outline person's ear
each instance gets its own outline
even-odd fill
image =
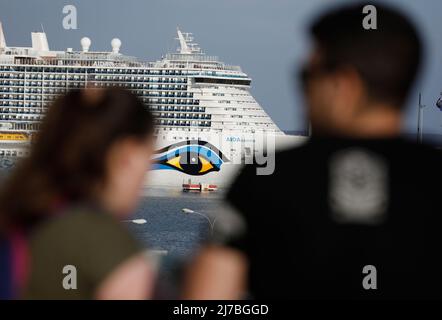
[[[361,105],[365,92],[365,86],[358,72],[353,68],[343,68],[334,75],[333,87],[334,95],[333,103],[334,103],[333,109],[336,119],[344,119],[347,117],[352,117]]]

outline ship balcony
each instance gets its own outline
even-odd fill
[[[170,120],[156,119],[155,122],[156,125],[165,126],[186,127],[191,127],[189,126],[196,127],[211,127],[211,123],[208,121],[196,121]]]
[[[168,106],[156,105],[152,104],[149,106],[151,110],[164,111],[172,111],[191,112],[205,112],[205,107],[191,107],[191,109],[188,109],[184,106]]]
[[[0,78],[17,79],[24,79],[24,74],[18,73],[15,74],[11,73],[0,73]]]
[[[40,74],[27,74],[25,78],[25,79],[29,79],[40,80],[44,77]]]
[[[1,80],[0,83],[0,85],[7,85],[9,87],[22,87],[24,85],[24,81],[22,80],[12,80],[14,81],[6,80]]]
[[[183,119],[202,120],[209,120],[211,119],[211,115],[199,114],[178,113],[177,113],[154,113],[155,117],[159,118],[172,119]]]
[[[53,76],[50,77],[46,76],[42,78],[47,81],[52,81],[56,80],[60,81],[61,80],[63,81],[67,78],[63,75],[61,76],[55,76],[51,77]],[[30,78],[33,79],[35,78]]]
[[[150,107],[160,111],[172,111],[193,112],[205,112],[205,107],[201,107],[189,106],[190,105],[185,106],[181,105],[182,106],[178,106],[178,104],[174,105],[165,106],[163,105],[168,103],[150,102],[148,102],[149,105],[150,103]]]
[[[23,88],[4,87],[0,88],[0,93],[23,93]]]
[[[118,69],[100,68],[96,68],[89,71],[96,74],[132,74],[147,75],[151,74],[151,70],[145,69]]]

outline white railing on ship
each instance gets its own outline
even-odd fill
[[[217,62],[219,57],[215,56],[211,56],[200,54],[180,54],[176,53],[174,54],[166,54],[166,59],[170,60],[191,61],[212,62]]]

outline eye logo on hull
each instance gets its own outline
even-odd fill
[[[198,141],[188,140],[160,149],[154,153],[161,155],[153,160],[152,170],[176,170],[191,175],[204,175],[210,172],[219,171],[223,163],[230,161],[214,146],[208,142],[197,140]]]

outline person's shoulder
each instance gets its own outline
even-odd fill
[[[80,204],[78,205],[73,205],[59,210],[51,216],[48,217],[35,228],[32,234],[34,239],[45,239],[52,238],[69,241],[70,239],[85,240],[89,239],[91,236],[100,234],[102,232],[108,232],[108,230],[116,230],[120,227],[118,223],[111,215],[96,207],[87,205]]]
[[[76,204],[78,205],[73,205],[62,210],[58,213],[53,222],[59,224],[74,225],[79,225],[113,224],[114,222],[112,217],[101,209],[95,206],[82,204]]]
[[[257,164],[243,166],[243,167],[240,173],[237,177],[237,179],[241,179],[248,180],[255,178],[257,179],[262,178],[274,178],[276,177],[274,173],[278,173],[289,164],[293,164],[293,162],[300,162],[308,158],[310,153],[314,151],[312,147],[310,142],[306,141],[294,146],[278,150],[274,153],[274,157],[267,155],[266,163],[263,165],[255,165]],[[274,161],[274,170],[268,171],[268,174],[258,174],[257,170],[265,166],[269,166],[272,167],[270,161]]]
[[[254,195],[258,195],[262,185],[271,185],[276,181],[287,175],[286,169],[289,167],[300,167],[298,166],[293,166],[294,162],[302,163],[303,159],[307,159],[306,151],[310,149],[307,143],[302,143],[304,144],[277,151],[273,155],[275,156],[268,156],[265,165],[249,164],[243,165],[230,187],[227,198],[231,198],[233,194],[239,194],[244,195],[249,193]]]
[[[285,163],[301,160],[307,155],[314,151],[314,149],[311,142],[310,141],[306,141],[302,143],[292,147],[280,150],[275,153],[275,158],[278,163],[287,164]]]
[[[65,222],[66,223],[90,224],[92,228],[96,225],[118,225],[118,223],[112,215],[103,209],[98,206],[85,204],[77,204],[79,205],[74,205],[68,208],[63,212],[60,213],[60,216],[64,218]]]
[[[30,244],[33,251],[40,252],[49,248],[53,252],[62,253],[81,260],[85,257],[99,256],[103,259],[109,259],[115,256],[124,256],[138,252],[141,248],[138,243],[126,227],[111,214],[96,206],[92,206],[80,204],[67,207],[62,210],[55,216],[48,218],[33,230],[30,235]]]
[[[442,157],[441,150],[430,144],[424,143],[418,143],[411,141],[407,139],[401,139],[396,142],[396,147],[398,151],[403,153],[406,158],[411,159],[416,158],[425,161],[440,161]]]

